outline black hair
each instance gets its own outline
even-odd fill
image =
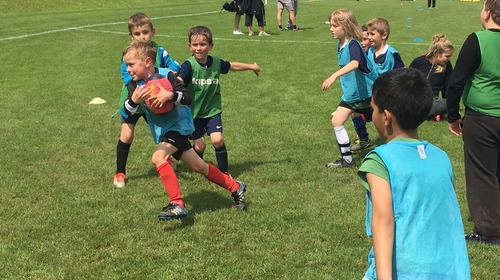
[[[431,109],[433,102],[433,92],[430,83],[419,70],[412,68],[401,68],[389,71],[379,76],[375,81],[373,85],[372,96],[373,101],[377,106],[380,111],[387,110],[392,113],[395,117],[399,126],[403,129],[408,130],[416,130],[420,124],[426,120],[427,116]]]

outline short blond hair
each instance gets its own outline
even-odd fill
[[[132,53],[136,56],[134,57],[143,58],[148,58],[148,57],[152,59],[153,64],[155,64],[156,60],[157,50],[150,42],[136,41],[132,41],[128,47],[124,50],[123,54],[124,56],[128,53]]]
[[[388,21],[384,18],[378,17],[379,18],[374,18],[370,20],[366,23],[367,28],[369,31],[374,30],[376,30],[379,34],[383,35],[381,34],[387,33],[386,41],[389,37],[390,33],[390,26]]]

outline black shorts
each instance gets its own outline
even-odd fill
[[[129,118],[123,118],[125,117],[121,116],[121,123],[131,124],[135,125],[142,116],[146,122],[147,124],[147,119],[145,113],[136,113],[138,114],[134,114],[127,117]]]
[[[367,98],[367,99],[352,103],[347,103],[343,101],[340,102],[338,106],[341,107],[347,108],[357,113],[364,115],[366,122],[371,122],[372,118],[373,110],[370,104],[371,100],[371,98]]]
[[[191,140],[195,140],[203,137],[205,134],[210,135],[211,133],[218,132],[223,132],[221,113],[216,115],[208,118],[195,118],[193,121],[195,129],[193,133],[190,138]]]
[[[177,150],[172,156],[177,160],[179,160],[184,152],[192,148],[192,146],[189,140],[189,136],[187,135],[182,135],[177,131],[168,131],[160,140],[160,142],[164,142],[172,145],[177,148]]]

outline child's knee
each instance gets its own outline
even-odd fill
[[[154,153],[151,158],[151,162],[157,167],[161,165],[166,162],[166,157],[163,155],[158,153]]]

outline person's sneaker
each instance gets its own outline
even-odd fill
[[[114,177],[113,183],[116,187],[121,188],[125,187],[125,182],[127,178],[127,176],[123,173],[116,173]]]
[[[349,167],[354,165],[354,160],[350,161],[352,162],[348,162],[343,158],[342,158],[338,160],[333,162],[327,163],[325,165],[326,168],[346,167]]]
[[[243,35],[243,32],[238,29],[239,30],[235,30],[233,31],[233,35]]]
[[[186,217],[188,213],[186,209],[176,204],[172,203],[171,203],[166,206],[163,209],[158,215],[158,219],[163,220],[168,220],[181,219]]]
[[[490,245],[499,245],[500,243],[500,236],[486,236],[475,232],[472,233],[464,236],[467,242],[482,243]]]
[[[244,211],[248,210],[247,209],[246,201],[245,200],[244,194],[246,191],[246,187],[245,183],[238,181],[237,182],[239,185],[240,186],[238,190],[232,193],[231,195],[233,198],[236,205],[237,210]]]
[[[360,140],[356,140],[354,146],[353,144],[350,148],[351,151],[357,151],[365,149],[373,145],[371,141],[372,140],[364,141]]]
[[[265,32],[266,31],[262,31],[260,32],[259,32],[258,36],[269,36],[271,35]]]
[[[298,28],[293,29],[293,31],[300,32],[304,30],[302,29],[301,29],[297,27]]]
[[[249,31],[248,36],[253,36],[254,34],[254,32],[250,32]]]
[[[283,28],[282,27],[278,27],[279,32],[280,31],[283,31]]]

